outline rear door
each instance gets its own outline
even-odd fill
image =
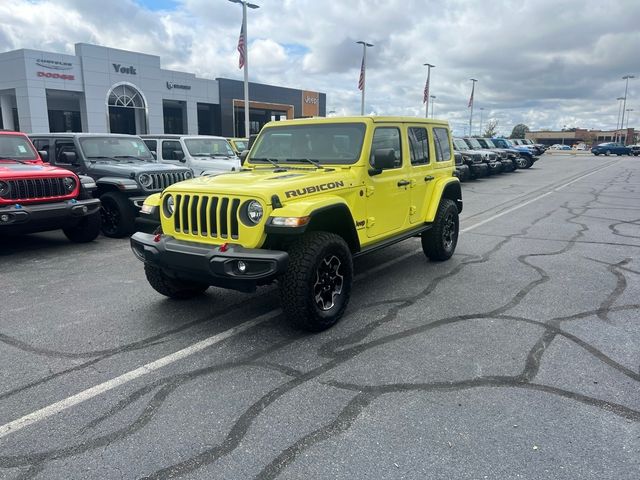
[[[417,224],[424,222],[426,211],[429,205],[429,199],[432,197],[433,187],[435,183],[435,163],[431,148],[432,136],[426,124],[407,125],[407,145],[410,156],[410,170],[411,192],[409,214],[409,219],[411,224]]]

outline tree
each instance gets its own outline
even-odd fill
[[[492,119],[487,122],[485,130],[483,136],[489,138],[493,137],[497,134],[498,120]]]
[[[510,138],[513,139],[524,139],[525,137],[526,132],[529,132],[530,130],[528,126],[524,124],[518,124],[513,127],[513,129]]]

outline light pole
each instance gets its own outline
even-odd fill
[[[622,108],[622,100],[624,100],[624,97],[617,97],[616,101],[617,100],[619,104],[618,118],[617,119],[615,136],[614,141],[617,142],[618,140],[618,135],[620,128],[621,130],[620,123],[620,119]]]
[[[431,118],[434,118],[434,107],[436,96],[432,95],[430,95],[431,103]]]
[[[627,132],[625,132],[625,143],[627,143],[626,140],[627,135],[629,126],[629,112],[634,111],[634,109],[630,108],[628,109],[626,109],[627,115],[627,121],[626,128]]]
[[[372,47],[375,45],[362,41],[357,41],[356,43],[363,45],[363,55],[360,76],[359,87],[362,92],[361,99],[361,115],[364,115],[365,107],[365,94],[366,72],[366,53],[367,47]]]
[[[260,8],[257,4],[250,3],[245,0],[229,0],[230,2],[242,5],[243,14],[242,25],[242,29],[241,33],[242,37],[244,52],[244,104],[245,126],[245,137],[249,139],[250,133],[249,108],[248,68],[248,52],[247,29],[247,8],[254,9]]]
[[[564,125],[562,131],[563,132],[562,135],[562,145],[564,145],[564,141],[565,133],[564,133],[566,129],[566,125]]]
[[[483,115],[484,107],[480,107],[480,130],[479,134],[482,136],[483,135],[482,131],[483,119]]]
[[[430,72],[431,68],[435,68],[435,65],[430,64],[425,62],[424,66],[427,66],[428,70],[427,73],[427,77],[424,91],[423,100],[425,104],[425,118],[429,118],[429,109],[430,89]]]
[[[624,117],[625,113],[627,96],[629,79],[632,79],[636,77],[632,75],[626,75],[621,79],[626,80],[625,90],[622,113],[621,128],[624,124]],[[627,140],[625,134],[625,145]]]
[[[472,129],[473,109],[474,99],[475,83],[479,80],[472,78],[469,80],[472,81],[472,90],[469,103],[470,110],[469,131],[469,135],[471,138],[472,134]]]

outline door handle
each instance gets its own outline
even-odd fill
[[[428,182],[434,179],[434,177],[432,176],[425,176],[424,179],[425,182]]]
[[[410,185],[411,182],[407,180],[400,180],[402,181],[398,181],[397,184],[398,187],[402,187]]]

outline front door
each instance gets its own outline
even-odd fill
[[[376,149],[393,149],[396,157],[395,167],[383,171],[377,175],[369,176],[366,188],[366,205],[367,217],[366,221],[367,237],[372,238],[382,238],[402,229],[408,221],[410,198],[410,183],[408,168],[408,155],[402,150],[401,132],[399,128],[382,126],[375,129],[370,154],[371,162]]]

